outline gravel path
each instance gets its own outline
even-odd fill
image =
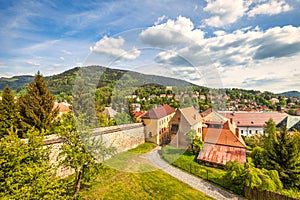
[[[144,156],[153,164],[153,165],[169,174],[179,180],[204,193],[209,196],[214,198],[218,200],[229,200],[227,199],[234,200],[244,200],[244,198],[238,196],[221,189],[196,177],[178,169],[168,164],[166,161],[162,160],[158,152],[158,151],[162,148],[158,147]]]

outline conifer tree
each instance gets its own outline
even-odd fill
[[[300,153],[298,148],[299,144],[299,141],[295,139],[292,135],[289,135],[286,127],[284,126],[276,135],[276,141],[274,139],[267,150],[268,159],[270,167],[270,169],[274,169],[278,171],[281,180],[285,188],[296,187],[300,188]]]
[[[21,123],[22,131],[27,131],[30,127],[34,127],[41,132],[43,130],[47,132],[50,131],[54,124],[55,119],[58,113],[58,108],[54,108],[54,103],[55,99],[53,95],[49,92],[47,83],[39,72],[35,76],[34,80],[27,86],[27,93],[20,98],[19,102],[21,119]]]
[[[2,99],[0,102],[0,138],[4,136],[4,135],[8,135],[8,130],[14,127],[14,129],[16,129],[18,125],[20,118],[17,105],[14,101],[14,95],[12,91],[9,86],[6,86],[2,94]]]

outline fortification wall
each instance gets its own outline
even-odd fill
[[[94,129],[94,136],[98,138],[102,137],[104,142],[107,146],[111,145],[116,147],[118,153],[137,147],[145,142],[145,138],[144,127],[142,123],[136,123],[134,124],[122,125],[107,127],[103,127]],[[59,161],[58,156],[60,152],[60,149],[63,143],[63,139],[55,134],[46,136],[44,141],[45,147],[51,147],[50,159],[51,164],[58,164]],[[62,167],[58,167],[57,174],[62,177],[65,177],[75,172],[73,169]]]

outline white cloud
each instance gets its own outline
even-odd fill
[[[72,52],[65,50],[61,50],[61,52],[67,55],[72,55]]]
[[[102,39],[97,42],[96,43],[94,47],[90,47],[91,52],[104,53],[115,57],[122,58],[129,60],[133,60],[137,58],[140,54],[141,52],[133,46],[132,49],[131,49],[127,51],[121,48],[124,46],[125,40],[120,36],[117,38],[110,38],[106,36],[105,35]]]
[[[63,61],[65,60],[65,58],[61,56],[61,57],[58,58]]]
[[[270,15],[278,14],[280,13],[289,11],[293,9],[290,5],[283,0],[271,0],[267,2],[266,3],[260,4],[256,6],[247,13],[247,14],[249,17],[253,17],[256,15],[263,15],[261,14]]]
[[[26,64],[34,66],[41,66],[39,65],[41,64],[37,63],[31,61],[27,61]]]
[[[56,63],[55,63],[52,65],[55,67],[59,67],[63,65]]]
[[[155,61],[163,65],[173,66],[175,73],[177,68],[182,68],[193,67],[199,71],[195,76],[195,71],[184,70],[184,72],[177,71],[185,79],[198,84],[200,80],[206,79],[207,85],[211,85],[211,82],[216,81],[220,84],[218,77],[221,76],[224,87],[231,87],[254,88],[262,90],[269,88],[273,91],[282,91],[290,86],[299,90],[299,86],[296,85],[297,79],[291,71],[295,70],[297,65],[300,61],[300,27],[288,26],[271,28],[264,31],[257,27],[248,27],[229,33],[222,31],[217,31],[209,38],[198,37],[196,41],[192,43],[188,40],[181,40],[180,42],[175,38],[167,38],[169,32],[158,29],[154,26],[147,29],[142,32],[144,41],[147,41],[154,46],[158,45],[154,41],[159,41],[164,40],[163,46],[166,50],[161,52],[156,55]],[[169,27],[166,23],[157,26],[164,27]],[[190,29],[192,32],[200,29]],[[268,75],[272,71],[274,75]],[[278,87],[279,81],[282,86]],[[289,59],[294,63],[290,64]],[[189,25],[193,28],[193,23]]]
[[[249,17],[253,17],[256,15],[273,15],[278,14],[289,11],[294,8],[288,4],[285,0],[250,0],[246,1],[242,0],[207,0],[207,5],[202,9],[206,12],[210,13],[212,16],[204,20],[204,24],[213,27],[220,27],[228,25],[234,23],[245,15],[248,15]]]
[[[163,21],[168,18],[164,15],[160,17],[159,17],[155,23],[154,21],[154,25],[158,25]]]
[[[147,29],[142,31],[140,35],[142,41],[153,46],[160,47],[166,47],[172,45],[184,44],[188,42],[191,43],[197,42],[202,40],[204,36],[204,32],[199,29],[194,29],[194,25],[190,19],[185,17],[180,16],[175,20],[169,19],[166,23],[155,25]]]
[[[204,11],[208,12],[212,14],[212,17],[209,18],[204,20],[207,25],[215,27],[219,27],[236,22],[239,18],[243,16],[247,8],[243,0],[225,0],[227,1],[219,0],[207,0],[207,5],[208,6],[204,7]]]

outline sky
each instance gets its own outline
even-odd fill
[[[96,1],[90,0],[84,1],[76,0],[72,1],[54,0],[35,1],[21,0],[10,1],[0,0],[0,77],[7,77],[29,74],[33,75],[39,71],[46,76],[60,73],[77,66],[85,66],[93,64],[101,65],[113,68],[127,69],[145,73],[180,78],[199,85],[217,88],[240,88],[274,92],[276,93],[294,90],[300,91],[300,11],[300,0],[203,0],[199,1],[185,0],[142,0]]]

